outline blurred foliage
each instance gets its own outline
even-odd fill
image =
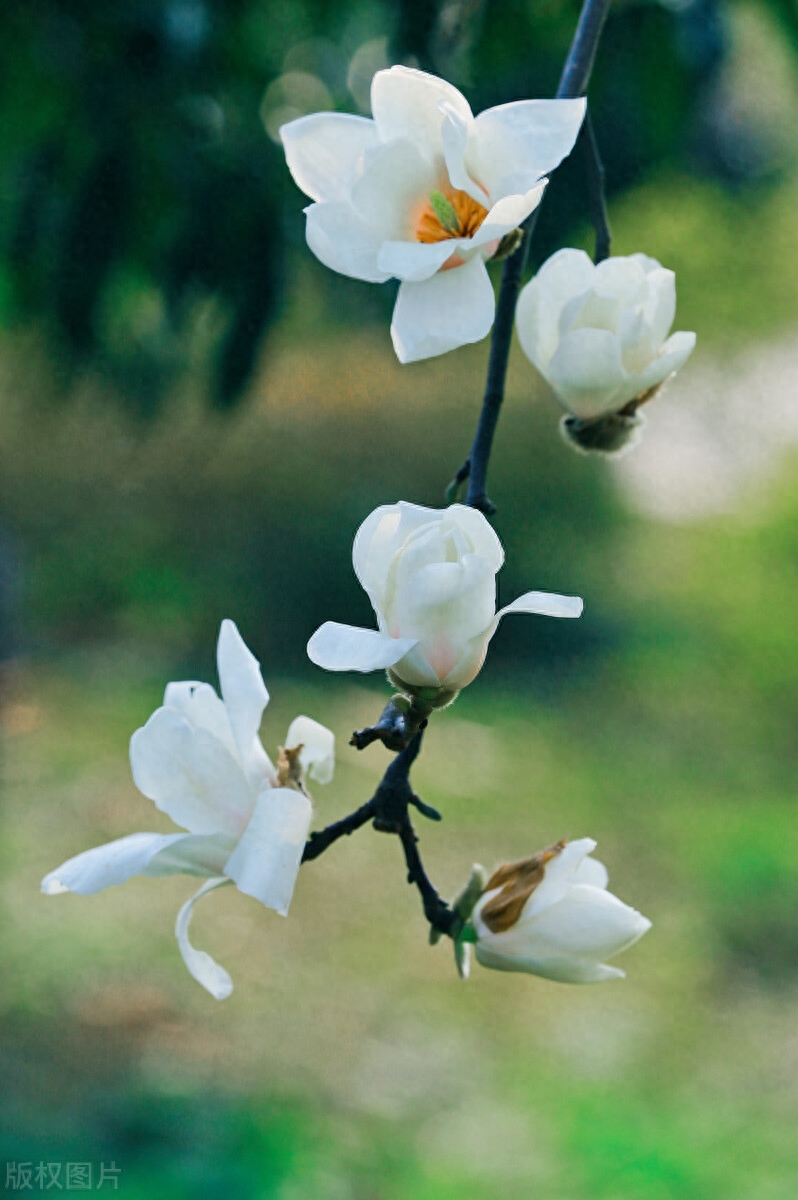
[[[391,61],[410,61],[444,75],[463,88],[476,110],[522,96],[552,95],[579,10],[577,0],[420,2],[289,0],[278,6],[251,0],[142,0],[118,6],[90,0],[34,0],[4,9],[0,51],[0,304],[7,323],[39,324],[65,380],[88,363],[102,364],[122,399],[144,413],[155,409],[201,339],[209,366],[211,396],[223,409],[238,400],[252,377],[264,333],[279,312],[287,283],[296,287],[295,253],[302,240],[302,200],[287,173],[276,134],[280,122],[319,108],[366,109],[370,73]],[[778,165],[771,134],[779,122],[756,101],[740,106],[741,87],[728,77],[733,48],[731,12],[721,0],[689,0],[673,5],[637,0],[612,8],[591,94],[611,192],[627,189],[664,165],[687,165],[737,184],[759,179]],[[584,190],[576,161],[558,172],[538,230],[536,257],[546,256],[582,223]],[[774,0],[758,9],[777,41],[796,46],[794,7]],[[333,307],[341,280],[327,272],[316,283]],[[391,288],[362,304],[362,314],[384,314]]]

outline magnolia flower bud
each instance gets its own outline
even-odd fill
[[[517,309],[517,330],[523,350],[557,394],[570,416],[565,419],[563,431],[580,449],[613,453],[628,443],[641,424],[635,410],[654,395],[665,380],[682,366],[695,346],[695,333],[679,332],[667,337],[676,312],[675,274],[644,254],[608,258],[596,266],[582,250],[564,249],[551,256],[521,293]]]
[[[476,938],[475,955],[482,966],[508,971],[522,971],[560,982],[589,983],[625,976],[623,971],[602,961],[627,949],[650,928],[650,921],[606,890],[608,876],[603,864],[588,856],[597,843],[586,837],[568,844],[564,841],[528,859],[501,866],[492,875],[472,917]]]
[[[496,613],[496,575],[505,557],[500,541],[485,517],[478,510],[457,504],[440,511],[402,502],[377,508],[358,529],[353,548],[353,568],[372,602],[380,632],[327,622],[312,636],[307,647],[310,660],[325,669],[367,671],[389,668],[391,683],[432,708],[451,701],[479,672],[500,618],[508,612],[523,612],[562,617],[579,617],[583,608],[580,598],[530,591]]]

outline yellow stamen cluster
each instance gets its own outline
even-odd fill
[[[439,193],[434,193],[421,209],[415,221],[415,237],[418,242],[427,243],[435,243],[456,237],[472,237],[484,220],[488,210],[463,191],[447,186]],[[441,220],[442,205],[433,201],[440,195],[448,204],[452,219],[445,222]]]

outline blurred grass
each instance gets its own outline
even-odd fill
[[[457,981],[447,947],[429,950],[416,898],[406,886],[396,845],[365,830],[304,870],[288,922],[230,890],[211,897],[196,913],[193,936],[232,972],[237,991],[218,1006],[185,973],[171,931],[191,880],[136,881],[95,898],[38,896],[38,878],[77,850],[135,830],[170,827],[132,787],[126,761],[128,736],[158,704],[166,678],[214,678],[212,650],[220,617],[230,614],[261,658],[273,698],[263,729],[270,750],[298,710],[332,725],[340,740],[338,777],[315,797],[322,824],[367,798],[385,764],[378,747],[360,756],[345,746],[350,729],[373,718],[384,697],[379,682],[320,676],[303,661],[305,637],[325,618],[370,623],[369,607],[350,571],[351,533],[373,505],[403,497],[434,505],[468,449],[488,347],[402,370],[391,358],[385,327],[350,332],[354,313],[380,294],[336,279],[332,293],[308,263],[304,298],[274,337],[249,406],[228,420],[207,413],[193,375],[161,418],[146,425],[108,403],[107,379],[87,374],[62,402],[33,334],[6,344],[0,370],[0,516],[19,546],[22,603],[16,641],[30,652],[6,678],[0,881],[0,1112],[6,1160],[117,1160],[127,1196],[305,1200],[478,1200],[497,1191],[507,1200],[794,1200],[798,1187],[794,1131],[798,1114],[798,965],[795,794],[798,649],[793,619],[798,545],[798,495],[790,465],[735,515],[681,527],[640,520],[622,507],[605,464],[578,459],[557,438],[557,408],[516,352],[490,482],[509,559],[500,581],[503,601],[530,587],[583,593],[589,602],[581,622],[506,621],[478,682],[433,723],[414,783],[446,820],[423,828],[425,862],[444,895],[456,891],[474,859],[489,865],[567,836],[595,836],[615,892],[653,918],[654,930],[625,957],[626,982],[582,990],[476,969],[467,987]],[[679,273],[679,328],[696,328],[717,354],[755,334],[790,330],[798,316],[794,185],[731,200],[712,186],[670,177],[635,192],[614,213],[618,252],[651,251]]]

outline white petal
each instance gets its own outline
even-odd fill
[[[515,929],[523,929],[523,923],[537,918],[544,910],[563,899],[569,887],[583,868],[584,861],[596,847],[596,842],[590,838],[581,838],[567,842],[564,848],[552,859],[546,865],[543,879],[526,903]]]
[[[387,70],[377,72],[372,80],[371,93],[371,107],[381,140],[385,142],[398,138],[407,138],[433,157],[443,156],[441,128],[444,119],[439,104],[448,104],[461,119],[470,124],[473,119],[470,107],[460,92],[446,81],[426,73],[403,66],[395,66]]]
[[[193,681],[169,682],[165,690],[163,706],[177,709],[194,727],[205,729],[216,736],[234,756],[238,756],[227,711],[224,704],[212,686],[206,683]]]
[[[533,591],[524,594],[502,609],[496,614],[497,620],[508,613],[524,613],[563,618],[576,618],[582,615],[584,603],[580,597]]]
[[[225,619],[221,624],[217,647],[217,665],[222,695],[228,715],[233,735],[246,776],[252,786],[257,787],[264,778],[271,775],[273,768],[258,738],[263,711],[269,701],[269,695],[263,680],[258,661],[245,644],[233,620]]]
[[[181,907],[176,920],[175,932],[182,957],[189,972],[215,999],[220,1000],[227,998],[233,990],[233,983],[228,973],[205,952],[196,949],[189,941],[188,932],[195,902],[209,892],[230,882],[225,878],[218,878],[207,881],[188,902]]]
[[[153,858],[160,852],[185,839],[187,835],[179,833],[166,835],[142,832],[130,835],[84,852],[68,860],[59,867],[45,876],[41,884],[43,894],[52,895],[69,891],[80,894],[88,895],[125,882],[130,878],[145,871]]]
[[[675,275],[672,271],[659,267],[646,275],[650,293],[645,308],[646,319],[650,329],[653,343],[658,349],[667,337],[675,317],[676,301]]]
[[[488,334],[493,323],[495,304],[493,288],[484,263],[478,256],[464,266],[441,272],[422,283],[403,283],[400,287],[393,315],[391,334],[395,350],[401,363],[407,363],[439,355],[463,345],[481,340]]]
[[[587,855],[582,861],[571,876],[571,882],[587,885],[601,889],[606,889],[608,882],[608,872],[603,863]]]
[[[279,130],[291,174],[300,189],[314,201],[329,201],[346,200],[359,173],[365,151],[378,144],[379,138],[374,120],[357,116],[330,112],[311,114],[285,124]]]
[[[312,811],[309,799],[299,791],[286,788],[267,788],[259,794],[251,821],[225,866],[225,874],[234,881],[241,892],[252,896],[283,915],[287,914],[311,821]]]
[[[442,681],[425,656],[422,646],[418,644],[392,666],[392,673],[397,679],[410,688],[440,688]]]
[[[254,803],[254,795],[239,763],[219,739],[202,728],[195,728],[174,708],[159,708],[143,727],[133,733],[130,744],[130,762],[134,781],[139,790],[180,825],[196,834],[226,833],[236,836],[249,820]]]
[[[439,678],[443,679],[455,667],[468,640],[487,630],[493,620],[495,609],[495,574],[487,560],[480,555],[468,554],[459,562],[434,562],[413,571],[403,587],[400,581],[391,615],[401,633],[419,640],[424,656]],[[403,566],[404,555],[398,566]]]
[[[142,873],[150,877],[159,877],[179,873],[206,877],[223,875],[224,865],[236,845],[236,836],[216,834],[186,834],[156,854]]]
[[[593,286],[597,292],[614,297],[620,301],[622,308],[645,302],[648,292],[646,273],[639,263],[630,257],[616,256],[605,259],[596,265],[593,280]]]
[[[394,638],[374,631],[327,621],[314,634],[308,642],[307,655],[314,664],[327,670],[340,671],[354,670],[365,673],[391,666],[416,645],[417,638]]]
[[[579,984],[602,982],[614,978],[624,978],[625,972],[609,965],[571,957],[506,957],[492,945],[486,945],[479,941],[475,948],[477,961],[485,967],[512,972],[525,972],[557,982]]]
[[[365,156],[363,173],[353,189],[351,199],[354,211],[387,240],[414,240],[416,217],[421,208],[426,205],[431,190],[436,186],[438,175],[433,163],[412,143],[404,139],[377,146]]]
[[[543,197],[547,181],[543,181],[525,193],[511,195],[497,201],[489,211],[482,224],[472,238],[464,240],[465,249],[478,247],[501,238],[521,224],[538,205]]]
[[[546,368],[546,377],[565,406],[578,417],[587,419],[617,410],[632,397],[629,380],[621,361],[620,342],[616,335],[604,330],[590,329],[576,329],[562,338]]]
[[[439,107],[443,117],[441,132],[446,167],[452,187],[465,192],[483,207],[490,208],[490,199],[485,190],[471,178],[465,165],[465,158],[470,122],[463,118],[451,104],[442,101]]]
[[[473,552],[486,558],[494,572],[498,572],[504,562],[504,549],[498,536],[488,520],[480,511],[472,507],[460,504],[454,504],[438,515],[455,523],[463,530],[470,542]]]
[[[571,152],[584,117],[586,101],[580,98],[571,100],[532,100],[515,102],[488,109],[478,115],[470,129],[465,161],[469,175],[486,190],[494,202],[505,196],[527,192],[544,176],[548,174]]]
[[[650,921],[606,890],[581,884],[572,884],[567,889],[565,896],[557,903],[548,907],[527,924],[525,912],[522,919],[531,942],[533,935],[537,954],[542,954],[547,946],[549,955],[562,954],[599,961],[622,952],[639,939],[652,926]]]
[[[556,348],[559,338],[559,321],[562,308],[572,296],[583,293],[590,289],[595,268],[588,255],[583,251],[566,248],[552,255],[542,266],[536,276],[521,290],[516,315],[516,327],[523,350],[537,368],[545,374],[548,363]]]
[[[429,508],[401,501],[397,504],[380,506],[369,515],[357,530],[353,545],[353,567],[361,584],[368,594],[378,614],[383,610],[386,579],[393,556],[412,532],[423,525],[440,519],[440,510]]]
[[[421,282],[435,275],[446,261],[454,255],[458,249],[470,243],[465,239],[452,238],[436,243],[426,243],[407,241],[385,241],[378,252],[378,265],[380,269],[401,280],[411,282]]]
[[[383,234],[361,218],[348,203],[341,202],[310,205],[306,210],[306,238],[309,248],[324,265],[341,274],[368,282],[382,283],[390,278],[390,274],[380,270],[377,264],[377,255],[383,240]]]
[[[620,301],[615,297],[598,292],[591,288],[586,291],[578,294],[565,303],[561,311],[558,326],[559,337],[564,336],[573,329],[582,328],[593,328],[616,332],[621,311]],[[629,314],[633,314],[637,310],[628,310]],[[642,320],[642,310],[639,314]]]
[[[659,355],[635,380],[635,396],[662,382],[681,367],[693,351],[696,343],[696,333],[680,331],[672,335],[663,345]]]
[[[284,745],[287,750],[294,749],[301,744],[300,762],[302,769],[318,782],[324,784],[330,782],[333,777],[335,760],[335,738],[331,731],[316,721],[304,715],[300,715],[294,719],[289,727]]]

